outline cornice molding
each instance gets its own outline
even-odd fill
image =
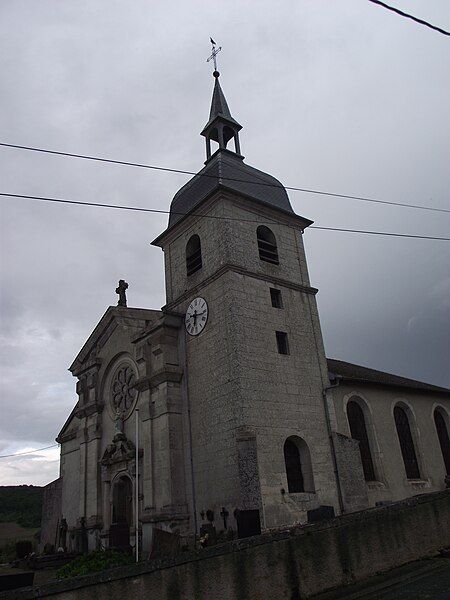
[[[313,287],[295,283],[285,279],[276,277],[263,273],[252,271],[231,263],[227,263],[221,267],[214,273],[192,288],[186,291],[177,298],[163,307],[162,310],[172,311],[178,305],[199,292],[205,287],[227,272],[231,271],[242,275],[269,282],[279,286],[302,292],[306,294],[315,295],[318,293],[318,289]]]
[[[60,444],[62,444],[77,438],[77,429],[73,429],[75,430],[68,431],[67,433],[61,434],[56,438],[56,442]]]
[[[101,413],[104,408],[104,404],[100,404],[95,402],[90,403],[76,408],[75,416],[81,419],[81,418],[89,416],[96,413]]]
[[[153,335],[160,330],[166,328],[179,329],[182,325],[182,320],[178,314],[174,313],[167,312],[166,314],[163,313],[161,317],[154,322],[131,339],[132,343],[134,344],[145,341],[145,340]]]
[[[215,189],[208,194],[179,221],[161,233],[151,244],[155,246],[162,247],[177,238],[199,218],[203,217],[220,199],[230,200],[241,207],[249,210],[251,204],[255,204],[252,212],[271,220],[275,220],[288,225],[293,226],[302,231],[314,222],[295,213],[286,212],[283,210],[269,205],[253,197],[229,188],[225,184],[221,184]]]

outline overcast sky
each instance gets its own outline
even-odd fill
[[[223,49],[218,58],[222,86],[234,117],[242,124],[241,145],[247,163],[270,173],[288,185],[449,209],[450,103],[450,39],[364,0],[223,1],[75,0],[0,0],[0,141],[197,171],[204,162],[204,140],[198,135],[208,118],[213,82],[208,58],[210,34]],[[51,444],[76,401],[75,382],[67,368],[108,306],[117,302],[115,290],[119,277],[129,281],[129,306],[159,309],[164,304],[163,253],[149,244],[167,225],[167,216],[0,198],[1,217],[2,333],[0,455],[21,452]],[[368,236],[310,230],[304,235],[312,284],[319,288],[318,301],[327,355],[440,385],[449,385],[448,332],[450,328],[449,246],[447,242]],[[186,176],[0,148],[0,191],[165,209]],[[289,195],[295,211],[320,225],[449,237],[449,215],[293,192]],[[0,484],[45,484],[58,476],[58,449],[0,461]],[[391,0],[394,5],[449,30],[450,12],[448,0]]]

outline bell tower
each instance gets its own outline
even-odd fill
[[[338,491],[331,433],[334,417],[333,408],[327,404],[325,390],[329,383],[315,295],[318,291],[310,285],[303,243],[303,231],[313,222],[294,213],[285,188],[277,179],[246,164],[240,150],[239,133],[242,127],[232,116],[219,82],[219,74],[216,67],[209,120],[201,133],[206,139],[206,164],[172,199],[168,228],[152,242],[164,250],[166,285],[166,305],[163,310],[183,317],[188,328],[180,332],[180,346],[184,355],[184,402],[186,464],[191,466],[191,511],[197,512],[194,521],[213,520],[221,529],[221,514],[229,514],[227,526],[239,530],[240,535],[257,533],[259,529],[291,524],[305,519],[307,510],[323,505],[333,506],[339,513]],[[219,145],[212,153],[211,141]],[[207,308],[207,319],[199,321]],[[234,151],[227,146],[234,141]]]

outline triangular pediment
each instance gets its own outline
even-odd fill
[[[73,362],[69,368],[72,374],[76,375],[88,368],[97,360],[99,351],[101,350],[118,326],[122,326],[133,329],[136,333],[148,326],[150,322],[154,321],[161,316],[162,312],[158,310],[114,306],[110,306],[106,311],[88,338]]]
[[[78,428],[78,423],[73,423],[76,416],[76,411],[77,405],[75,405],[70,414],[68,418],[67,418],[56,439],[57,443],[61,444],[62,443],[76,437]]]

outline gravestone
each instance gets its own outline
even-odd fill
[[[179,535],[156,528],[154,534],[152,550],[150,558],[158,558],[164,556],[175,556],[179,552],[180,540]]]

